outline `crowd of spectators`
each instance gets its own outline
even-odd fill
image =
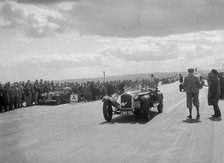
[[[48,93],[55,90],[57,87],[64,88],[69,87],[71,91],[70,93],[77,94],[78,96],[78,101],[93,101],[101,99],[106,95],[110,96],[114,93],[122,94],[126,86],[130,84],[139,83],[143,86],[150,86],[151,79],[134,80],[136,81],[130,80],[118,80],[102,82],[100,81],[94,82],[96,81],[81,82],[83,83],[73,82],[65,82],[61,83],[52,81],[44,81],[41,79],[33,82],[29,80],[26,82],[23,81],[11,83],[10,82],[4,83],[5,84],[0,83],[0,111],[7,111],[19,108],[26,107],[39,104],[39,99],[41,98],[41,94]],[[179,79],[171,77],[171,78],[164,79],[158,80],[160,79],[155,79],[156,86],[160,82],[163,84],[171,83]],[[163,81],[166,80],[166,82]]]

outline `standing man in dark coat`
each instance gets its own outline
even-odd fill
[[[91,88],[89,83],[87,83],[85,88],[84,97],[86,101],[87,99],[88,103],[92,98],[91,92]]]
[[[18,108],[19,94],[17,87],[17,83],[16,82],[13,84],[14,94],[15,92],[14,101],[14,109],[17,109]]]
[[[224,77],[222,73],[219,74],[220,84],[220,100],[224,100]]]
[[[16,83],[16,87],[18,99],[17,100],[18,104],[18,108],[21,108],[22,104],[22,91],[20,87],[19,83]]]
[[[21,96],[21,107],[25,107],[24,106],[23,104],[24,104],[26,100],[25,99],[25,95],[24,91],[25,87],[25,82],[24,81],[20,82],[19,86],[20,84]]]
[[[9,81],[8,83],[8,87],[9,99],[9,110],[11,110],[15,108],[15,104],[14,106],[15,102],[15,98],[16,94],[15,95],[15,90],[12,84],[11,85]]]
[[[183,81],[183,77],[181,73],[179,75],[179,82],[182,83]]]
[[[217,70],[213,69],[212,69],[210,73],[208,75],[208,79],[207,77],[208,83],[208,105],[213,105],[214,113],[214,115],[211,115],[216,118],[221,117],[221,113],[219,108],[218,103],[220,96],[220,81],[218,77],[218,73]]]
[[[31,106],[32,99],[32,95],[31,88],[30,80],[29,79],[25,86],[24,91],[25,98],[26,104],[26,106]]]
[[[3,109],[4,103],[3,88],[1,82],[0,84],[0,113]]]
[[[37,79],[33,85],[32,94],[33,100],[36,106],[38,103],[38,89],[39,91],[38,86],[38,81]]]
[[[195,107],[196,107],[197,113],[197,114],[196,118],[198,119],[200,118],[199,109],[199,99],[198,97],[199,93],[200,83],[198,79],[193,73],[194,73],[194,69],[190,68],[192,69],[188,69],[188,76],[184,78],[183,86],[184,86],[187,98],[185,99],[187,99],[186,103],[187,101],[187,106],[189,110],[189,114],[188,118],[191,119],[192,117],[192,102]]]

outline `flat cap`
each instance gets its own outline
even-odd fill
[[[216,69],[212,69],[211,72],[217,75],[218,75],[218,71]]]
[[[189,68],[188,71],[189,73],[193,73],[194,71],[194,69],[193,68]]]

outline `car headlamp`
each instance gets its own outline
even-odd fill
[[[116,101],[118,98],[118,94],[116,93],[112,95],[111,99],[112,101]]]
[[[135,99],[135,101],[138,97],[138,93],[134,93],[136,94],[133,94],[133,99]]]
[[[149,97],[149,95],[145,95],[141,98],[144,99],[148,99]]]

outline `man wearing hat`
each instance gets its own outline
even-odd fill
[[[192,117],[192,109],[193,105],[195,106],[197,111],[197,115],[196,118],[198,119],[200,118],[199,109],[199,101],[198,97],[199,93],[200,83],[198,79],[193,73],[194,73],[194,69],[190,68],[189,70],[188,68],[188,76],[184,78],[183,86],[184,86],[187,98],[186,96],[186,103],[189,110],[189,114],[188,118],[191,119]]]
[[[214,113],[214,115],[211,115],[216,118],[221,117],[221,113],[219,108],[218,103],[220,96],[220,81],[219,79],[217,70],[213,69],[212,69],[210,73],[209,72],[207,80],[208,82],[208,105],[213,105]]]

